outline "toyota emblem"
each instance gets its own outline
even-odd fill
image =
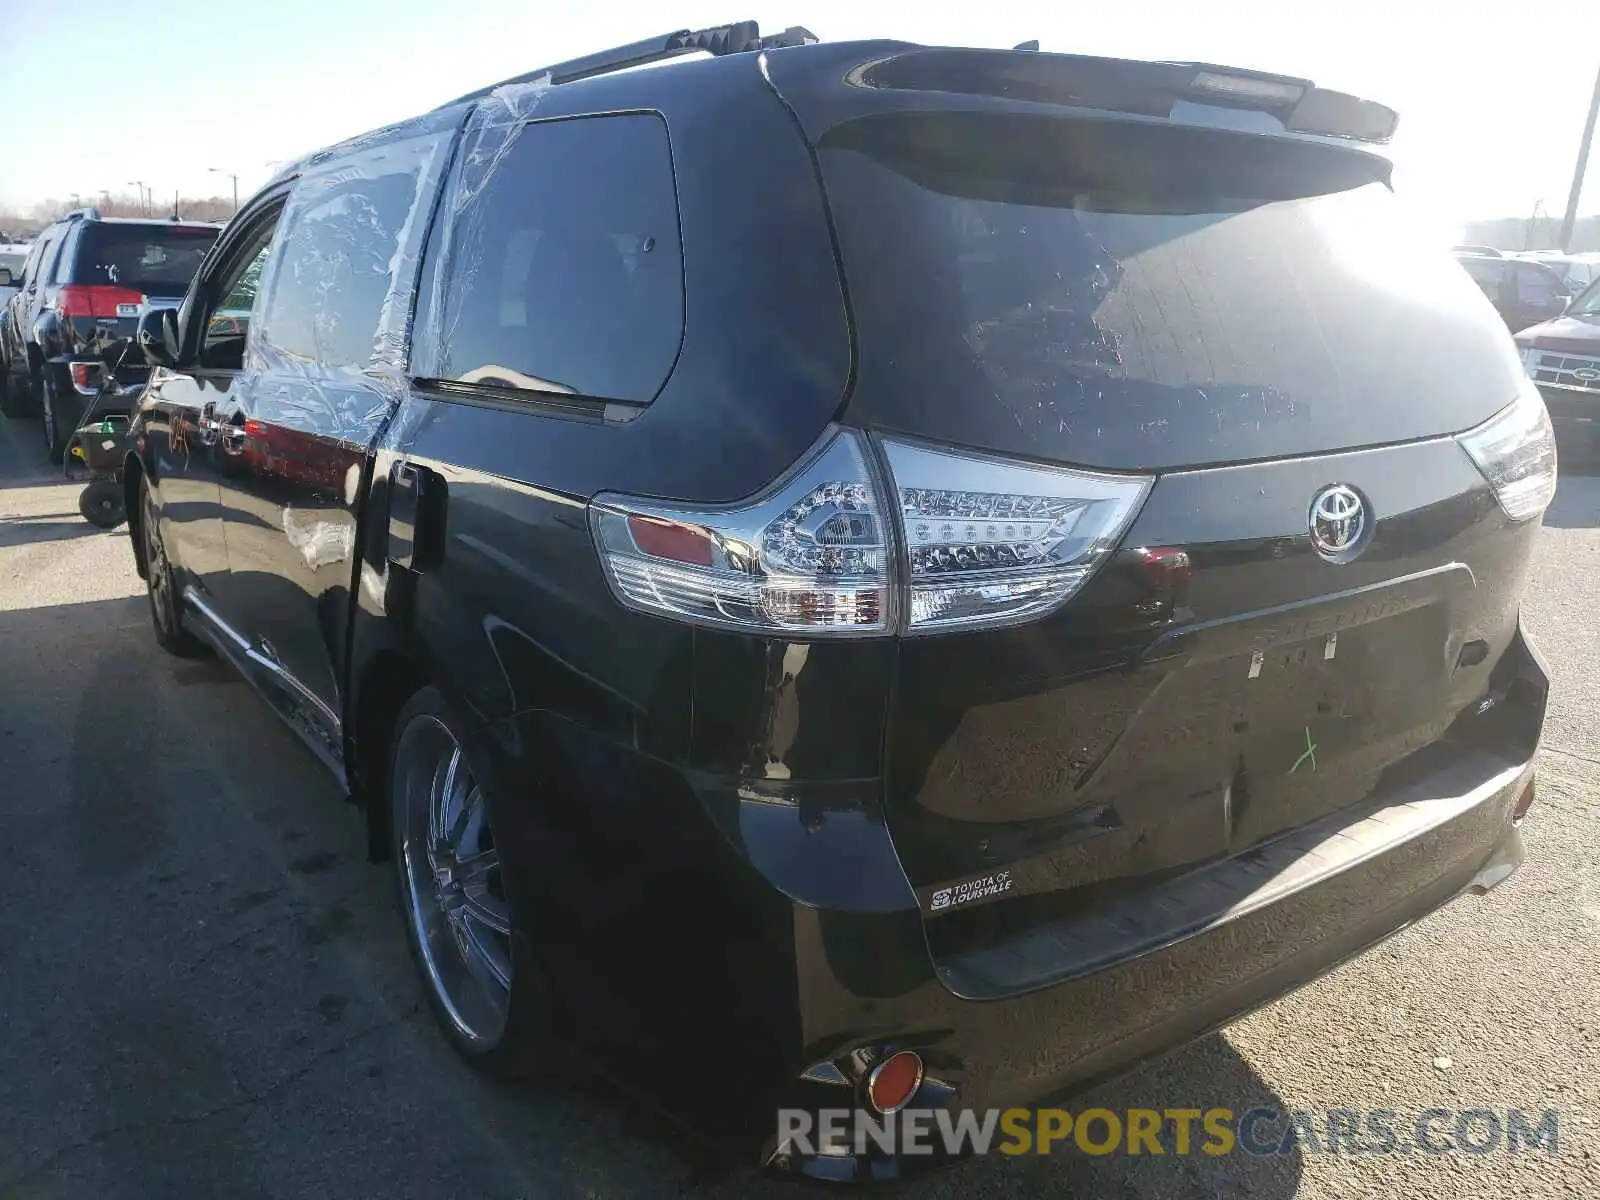
[[[1342,562],[1354,557],[1364,545],[1369,523],[1365,503],[1357,492],[1347,485],[1335,484],[1322,489],[1313,499],[1310,510],[1309,529],[1312,542],[1318,553],[1331,561]]]
[[[1586,382],[1591,382],[1600,381],[1600,369],[1588,368],[1578,368],[1571,372],[1574,378]]]

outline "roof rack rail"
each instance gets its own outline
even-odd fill
[[[71,210],[58,219],[66,221],[89,219],[87,220],[100,220],[101,216],[97,208],[92,206]]]
[[[717,56],[816,43],[820,38],[801,27],[791,27],[778,34],[761,37],[757,21],[746,21],[698,30],[683,30],[609,49],[533,70],[461,96],[438,107],[442,109],[483,98],[501,87],[544,81],[553,85],[568,83],[693,53],[704,52]]]

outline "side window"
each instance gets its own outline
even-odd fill
[[[63,252],[68,243],[73,240],[72,235],[77,227],[73,226],[56,239],[46,250],[41,265],[40,279],[47,283],[62,282],[62,269],[66,262],[66,258]]]
[[[38,263],[46,243],[45,239],[42,234],[27,255],[22,268],[21,286],[26,287],[37,277]]]
[[[1516,267],[1517,298],[1520,303],[1537,306],[1551,305],[1559,294],[1565,300],[1565,292],[1560,287],[1553,273],[1529,263],[1519,263]]]
[[[1468,260],[1462,263],[1469,274],[1490,299],[1498,301],[1502,275],[1502,264],[1494,261]]]
[[[30,259],[27,274],[30,290],[36,289],[40,280],[47,277],[48,266],[53,260],[54,251],[59,239],[59,235],[42,235]]]
[[[529,123],[517,129],[492,128],[475,135],[451,206],[438,308],[423,306],[434,344],[423,338],[443,379],[461,384],[568,393],[641,403],[653,400],[675,363],[684,325],[683,274],[677,201],[666,125],[654,115],[623,115]]]
[[[218,370],[241,370],[260,280],[271,251],[271,243],[277,222],[269,220],[230,263],[217,283],[218,298],[207,314],[200,352],[200,363],[203,368]]]
[[[259,318],[262,350],[284,358],[330,367],[361,370],[373,361],[377,338],[392,285],[404,289],[410,282],[396,280],[397,265],[421,187],[437,145],[436,139],[424,145],[408,144],[382,149],[357,162],[343,161],[301,181],[290,198]]]

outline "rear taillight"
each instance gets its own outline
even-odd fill
[[[1112,475],[1017,463],[887,439],[884,446],[899,502],[910,582],[908,633],[1016,623],[1050,612],[1078,590],[1118,542],[1151,485],[1150,477]]]
[[[91,395],[99,391],[101,364],[89,362],[73,362],[68,369],[74,389],[82,394]]]
[[[610,583],[621,602],[636,609],[718,626],[815,634],[925,633],[1019,623],[1051,612],[1081,587],[1119,541],[1151,485],[1150,477],[1109,475],[1019,463],[892,439],[881,442],[890,478],[884,480],[861,433],[833,429],[817,451],[777,485],[749,503],[714,508],[667,505],[629,497],[599,496],[591,507],[591,522]],[[885,514],[898,507],[895,529],[885,528]]]
[[[845,634],[883,632],[891,626],[888,556],[882,521],[882,504],[860,436],[835,430],[816,453],[771,490],[744,505],[688,508],[612,496],[597,497],[591,508],[592,524],[609,580],[618,597],[631,607],[702,623],[746,629]]]
[[[1521,521],[1539,517],[1553,498],[1557,482],[1557,456],[1555,440],[1545,404],[1534,382],[1525,379],[1514,402],[1488,421],[1458,437],[1460,443],[1490,483],[1504,512],[1514,520]]]
[[[56,306],[62,316],[75,317],[112,318],[137,316],[143,297],[139,290],[107,285],[66,285],[60,289]]]

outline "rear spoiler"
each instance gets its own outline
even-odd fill
[[[1171,116],[1175,106],[1185,103],[1257,111],[1276,119],[1285,131],[1378,144],[1389,143],[1400,119],[1393,108],[1318,86],[1308,80],[1203,63],[1142,61],[1018,51],[909,47],[863,64],[850,73],[850,83],[871,88],[955,93],[1115,111],[1155,117]]]

